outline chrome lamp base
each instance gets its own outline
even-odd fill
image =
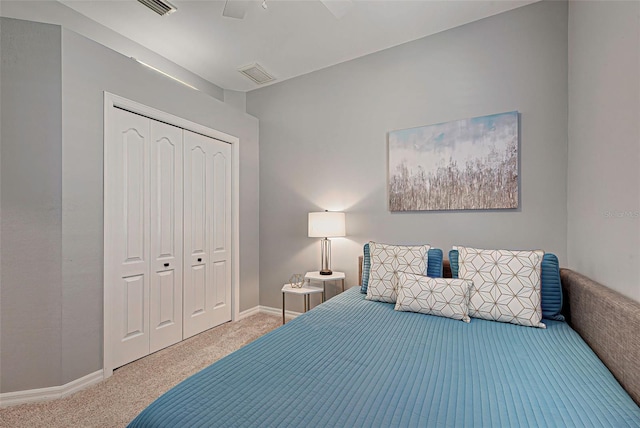
[[[331,242],[326,237],[321,240],[321,270],[319,271],[320,275],[332,275],[332,270],[330,269],[331,259]]]

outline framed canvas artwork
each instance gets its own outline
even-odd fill
[[[517,111],[509,112],[389,132],[388,139],[388,186],[389,208],[391,212],[410,211],[516,209],[519,201],[519,176],[518,153],[519,120]]]

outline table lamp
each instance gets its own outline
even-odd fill
[[[341,212],[333,212],[326,211],[322,212],[312,212],[308,214],[308,237],[319,237],[323,238],[321,241],[321,269],[319,273],[322,275],[331,275],[331,243],[328,237],[341,237],[345,236],[345,213]]]

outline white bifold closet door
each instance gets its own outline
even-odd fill
[[[115,133],[116,141],[109,142],[108,154],[109,175],[106,179],[109,206],[112,222],[107,225],[113,244],[109,256],[115,263],[109,263],[118,270],[107,285],[113,287],[112,315],[113,363],[117,367],[182,340],[182,245],[183,186],[182,175],[182,129],[149,119],[120,109],[116,109]]]
[[[150,184],[151,261],[150,302],[149,314],[151,331],[150,338],[150,352],[154,352],[182,340],[183,267],[183,160],[182,129],[149,119],[151,125],[150,170],[151,175]]]
[[[184,286],[184,339],[231,319],[231,235],[231,148],[229,144],[184,130],[184,232],[185,263]]]
[[[196,133],[114,107],[109,140],[105,142],[105,287],[109,287],[109,336],[111,367],[116,368],[210,328],[231,320],[231,145]]]
[[[148,354],[150,333],[148,318],[149,310],[150,274],[149,253],[150,249],[149,196],[149,162],[150,128],[148,119],[117,109],[115,113],[114,133],[115,141],[104,142],[108,145],[105,151],[109,175],[105,179],[105,209],[110,211],[111,224],[105,224],[106,230],[110,237],[111,249],[104,257],[112,262],[105,263],[105,269],[114,269],[109,271],[111,280],[104,286],[112,288],[112,329],[111,334],[113,349],[112,357],[115,368]]]

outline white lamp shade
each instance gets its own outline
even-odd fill
[[[345,213],[341,212],[328,212],[313,212],[308,214],[308,237],[341,237],[345,236]]]

